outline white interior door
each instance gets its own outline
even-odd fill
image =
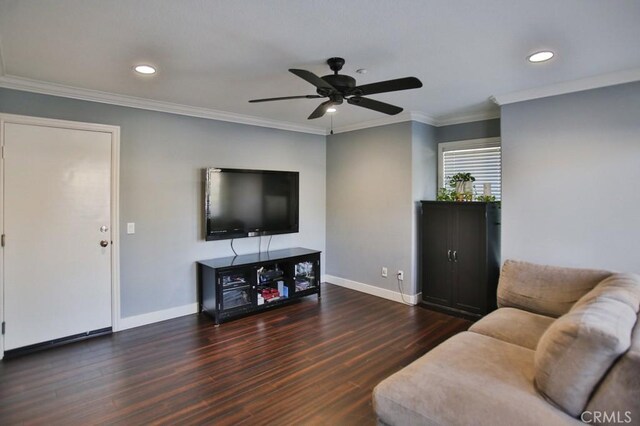
[[[3,249],[4,281],[4,320],[6,324],[4,350],[9,350],[112,326],[111,245],[111,133],[8,122],[4,126],[3,205],[5,244]]]

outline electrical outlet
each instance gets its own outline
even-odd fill
[[[404,272],[401,270],[399,270],[397,274],[397,278],[401,281],[405,280],[404,279]]]
[[[387,267],[382,267],[381,274],[381,276],[386,278],[388,276],[388,272]]]

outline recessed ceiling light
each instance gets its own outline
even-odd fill
[[[551,51],[542,51],[531,54],[527,59],[531,62],[534,63],[544,62],[550,60],[554,55],[555,54]]]
[[[327,108],[326,112],[331,113],[333,113],[337,111],[337,109],[333,107],[328,107],[330,108]]]
[[[138,65],[134,67],[135,71],[141,74],[148,75],[155,74],[157,70],[153,67],[149,65]]]

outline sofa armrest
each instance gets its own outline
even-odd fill
[[[611,275],[610,271],[561,267],[542,265],[519,261],[507,260],[503,265],[498,285],[497,300],[499,307],[512,307],[551,317],[558,317],[568,312],[577,300],[597,285],[601,281]]]

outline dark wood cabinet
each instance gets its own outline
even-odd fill
[[[268,252],[243,255],[232,257],[198,261],[199,300],[200,310],[213,318],[217,324],[241,316],[290,303],[302,297],[317,294],[320,298],[320,251],[301,248],[294,248]]]
[[[483,316],[496,308],[496,290],[499,273],[500,253],[500,209],[498,203],[468,202],[448,202],[422,201],[419,233],[422,300],[425,305],[450,312],[475,317]]]

